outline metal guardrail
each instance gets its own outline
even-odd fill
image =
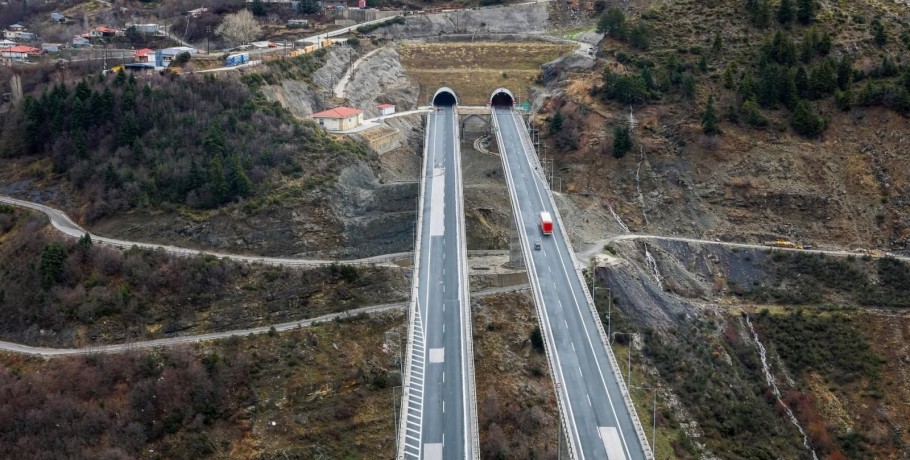
[[[626,405],[637,435],[641,443],[645,458],[650,460],[654,459],[653,452],[649,447],[646,435],[636,410],[629,391],[607,337],[592,297],[587,287],[587,283],[582,282],[583,290],[607,355],[614,375],[622,392],[623,399]],[[520,135],[524,149],[530,160],[536,164],[538,173],[542,172],[536,150],[534,149],[526,130],[522,128]],[[543,178],[542,182],[547,185],[546,193],[551,203],[559,228],[569,229],[564,223],[551,191],[549,183]],[[578,279],[584,280],[570,237],[564,236]],[[524,126],[523,122],[516,112],[512,111],[513,118],[517,126]]]
[[[466,440],[471,443],[470,450],[472,459],[480,459],[478,416],[476,398],[476,388],[473,346],[473,325],[471,311],[471,299],[468,274],[467,273],[467,255],[464,212],[463,207],[463,190],[462,181],[459,127],[457,110],[453,109],[454,113],[453,121],[454,127],[454,144],[456,164],[455,170],[457,195],[456,200],[456,215],[461,225],[458,225],[459,257],[459,275],[461,282],[462,332],[463,346],[465,350],[464,366],[467,373],[468,395],[470,406],[470,413],[464,414],[470,421],[470,432],[465,432]]]
[[[543,336],[546,355],[548,360],[554,382],[554,390],[557,395],[556,400],[560,414],[567,414],[566,410],[567,402],[562,399],[567,397],[567,390],[561,391],[557,386],[559,380],[554,377],[561,372],[555,360],[555,351],[551,347],[550,341],[554,340],[547,327],[542,327],[541,332]],[[542,292],[537,277],[531,275],[529,270],[529,279],[534,297],[539,322],[544,323],[546,316],[544,309]],[[568,423],[561,423],[567,442],[566,444],[570,460],[577,458],[572,442],[573,438],[569,432]],[[500,146],[504,146],[498,121],[495,112],[496,108],[491,108],[491,117],[496,139]],[[510,199],[514,214],[513,218],[517,219],[517,213],[519,209],[519,204],[512,187],[510,187]],[[530,244],[524,232],[518,231],[519,237],[525,254],[530,254]],[[505,154],[501,155],[505,175],[509,182],[513,183]]]
[[[404,375],[402,379],[402,402],[399,416],[398,445],[397,460],[403,460],[405,456],[406,444],[405,432],[407,427],[407,415],[409,406],[411,378],[411,368],[413,363],[414,329],[414,322],[418,306],[418,288],[421,248],[422,241],[423,211],[425,195],[426,180],[421,180],[418,204],[416,235],[414,253],[414,262],[412,274],[412,286],[411,299],[408,311],[408,334],[405,369]],[[429,125],[430,114],[427,117],[425,142],[423,151],[422,174],[426,174],[426,168],[428,159],[429,137],[430,132]]]

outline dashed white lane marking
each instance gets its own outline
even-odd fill
[[[444,348],[431,348],[429,351],[429,363],[444,363]]]
[[[615,427],[598,427],[598,431],[606,451],[608,460],[624,460],[625,456],[619,434]]]
[[[424,451],[424,460],[442,460],[443,444],[441,443],[425,443],[423,451]]]

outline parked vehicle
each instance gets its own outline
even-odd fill
[[[235,54],[228,55],[225,61],[225,66],[230,67],[240,65],[249,62],[249,53],[239,53]]]

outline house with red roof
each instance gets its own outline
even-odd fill
[[[139,50],[134,51],[133,55],[134,57],[134,62],[143,63],[150,62],[154,62],[155,50],[144,48]]]
[[[385,103],[384,104],[380,104],[376,107],[380,114],[380,116],[384,116],[394,114],[396,105]]]
[[[313,117],[319,125],[323,127],[328,131],[345,131],[359,126],[363,121],[363,111],[358,109],[347,107],[338,107],[313,114]]]
[[[40,49],[22,45],[12,46],[13,47],[0,48],[0,57],[6,58],[11,60],[21,62],[27,60],[29,56],[39,56],[43,51]]]
[[[105,26],[99,26],[90,30],[87,34],[91,37],[111,37],[121,35],[124,33],[121,30],[112,28]]]

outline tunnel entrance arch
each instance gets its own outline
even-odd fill
[[[449,107],[458,105],[458,100],[456,95],[454,91],[447,87],[442,87],[437,90],[433,97],[432,102],[433,106],[447,106]]]
[[[491,95],[489,101],[489,105],[496,107],[506,107],[510,108],[515,106],[516,101],[514,96],[508,89],[504,88],[497,88]]]

